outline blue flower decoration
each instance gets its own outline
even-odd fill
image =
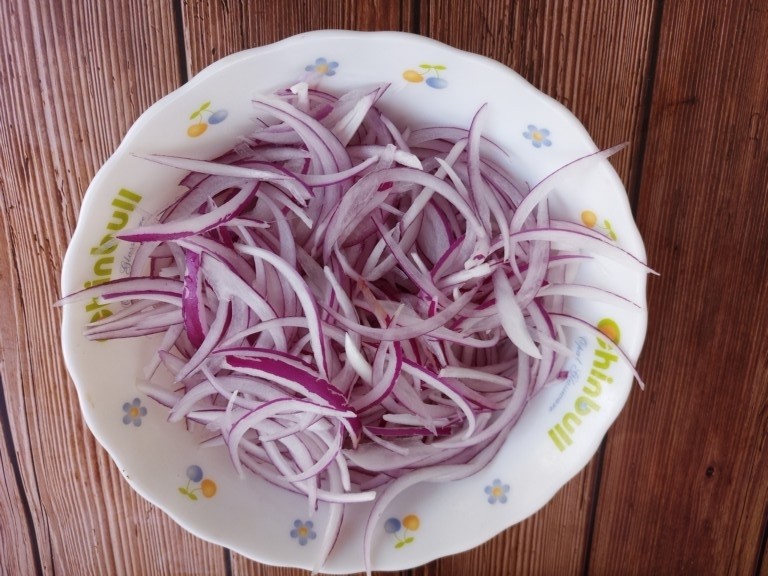
[[[197,465],[191,465],[186,469],[186,474],[190,481],[195,483],[200,482],[203,478],[203,472],[201,467]]]
[[[384,526],[385,532],[392,534],[397,533],[401,528],[401,523],[399,519],[392,517],[387,520]]]
[[[127,402],[123,404],[123,410],[125,413],[122,420],[125,425],[132,424],[137,427],[142,424],[142,418],[147,415],[147,409],[141,405],[141,400],[138,398],[134,398],[132,402]]]
[[[308,72],[313,72],[320,75],[331,76],[335,75],[339,64],[335,61],[329,61],[325,58],[320,57],[316,59],[314,64],[307,65],[305,69]]]
[[[303,546],[307,544],[309,540],[314,540],[317,535],[313,529],[314,525],[312,521],[303,522],[300,520],[294,520],[294,529],[291,530],[290,534],[291,538],[298,539],[299,544]]]
[[[488,496],[488,502],[491,504],[498,502],[502,504],[506,503],[508,499],[507,495],[510,489],[509,484],[502,484],[499,479],[495,479],[492,484],[485,487],[485,492]]]
[[[528,130],[522,134],[525,138],[531,140],[532,145],[537,148],[541,148],[543,146],[548,147],[552,145],[552,141],[549,139],[550,131],[544,128],[538,128],[534,125],[528,125]]]

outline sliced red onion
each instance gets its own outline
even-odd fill
[[[285,261],[278,256],[266,250],[251,246],[240,246],[239,250],[243,253],[268,262],[276,269],[287,282],[295,293],[301,303],[304,314],[308,320],[313,352],[320,374],[327,377],[327,363],[324,352],[322,325],[319,320],[317,304],[312,295],[305,281],[298,272]]]
[[[510,231],[515,232],[521,230],[526,219],[536,207],[542,203],[544,199],[560,185],[573,177],[573,173],[578,170],[587,170],[626,147],[628,144],[621,144],[611,148],[599,151],[583,157],[569,163],[552,173],[535,186],[518,207],[510,224]]]
[[[129,231],[117,233],[116,237],[122,240],[132,242],[172,240],[205,233],[229,221],[239,215],[253,198],[257,189],[257,183],[253,182],[244,185],[240,191],[228,201],[210,212],[184,220],[173,221],[142,227],[140,231]]]
[[[599,255],[645,273],[649,267],[604,235],[583,225],[550,218],[546,199],[554,190],[619,149],[600,151],[566,165],[528,191],[517,175],[517,161],[480,134],[485,106],[474,117],[468,130],[446,126],[403,131],[375,107],[387,86],[362,88],[338,97],[300,83],[275,95],[253,98],[260,125],[233,150],[212,161],[155,155],[139,157],[191,172],[179,183],[186,190],[143,227],[118,234],[120,240],[138,242],[130,278],[112,280],[64,297],[59,304],[94,298],[101,302],[132,301],[126,308],[85,327],[88,338],[124,338],[162,332],[162,344],[146,366],[148,381],[139,388],[168,409],[171,422],[185,420],[204,433],[203,446],[225,445],[237,472],[255,474],[274,485],[306,496],[310,514],[320,501],[329,504],[328,527],[319,547],[318,570],[335,546],[345,506],[375,498],[372,488],[381,489],[364,534],[366,567],[370,568],[373,530],[389,503],[408,487],[421,481],[451,481],[475,474],[490,462],[536,392],[561,383],[564,363],[572,354],[564,334],[568,328],[585,329],[631,365],[625,353],[595,328],[565,311],[569,299],[586,299],[624,306],[637,306],[622,295],[576,282],[579,264]],[[175,376],[176,383],[160,383],[159,364]]]
[[[497,269],[492,276],[495,296],[498,304],[497,308],[501,324],[510,340],[523,352],[534,358],[541,358],[541,354],[535,344],[524,319],[523,314],[507,276],[502,269]]]
[[[270,171],[255,170],[251,168],[218,162],[212,162],[172,156],[152,154],[147,155],[135,154],[136,157],[183,170],[197,173],[245,179],[250,180],[279,180],[290,179],[291,176]]]

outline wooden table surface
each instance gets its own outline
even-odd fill
[[[602,148],[627,140],[631,148],[612,160],[626,186],[653,267],[661,274],[649,281],[650,326],[639,368],[647,383],[646,392],[636,389],[592,462],[541,511],[477,549],[402,573],[409,576],[532,574],[768,574],[768,351],[768,66],[768,0],[483,0],[468,2],[441,0],[215,0],[2,0],[0,12],[0,423],[0,573],[9,575],[174,574],[299,575],[302,571],[266,567],[191,536],[134,493],[87,429],[60,353],[60,310],[50,307],[58,296],[61,263],[88,183],[146,107],[222,56],[316,28],[413,31],[501,61],[575,112]]]

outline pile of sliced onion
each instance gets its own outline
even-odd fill
[[[119,233],[120,240],[139,243],[131,276],[89,288],[60,300],[60,304],[97,297],[102,302],[131,302],[118,312],[86,327],[87,338],[108,339],[164,334],[139,388],[169,409],[170,421],[185,422],[205,434],[205,445],[225,445],[238,472],[255,474],[280,487],[307,496],[311,511],[324,501],[331,511],[317,566],[323,565],[337,538],[345,505],[376,499],[365,533],[365,560],[369,568],[372,532],[391,499],[416,482],[461,480],[489,464],[532,397],[543,388],[560,382],[569,352],[563,327],[589,325],[565,312],[565,299],[579,297],[635,306],[616,294],[572,282],[581,263],[597,254],[645,271],[647,267],[600,232],[549,216],[547,197],[575,166],[606,158],[615,148],[583,158],[529,189],[512,174],[504,151],[480,135],[485,106],[478,111],[468,129],[437,127],[401,132],[375,105],[387,87],[355,90],[338,97],[301,85],[252,101],[261,119],[259,127],[231,152],[211,162],[155,155],[146,159],[190,172],[181,183],[187,191],[142,228]],[[173,383],[158,377],[160,364],[174,375]]]

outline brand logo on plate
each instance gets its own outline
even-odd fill
[[[105,232],[98,244],[90,249],[90,254],[94,259],[92,271],[94,276],[83,284],[84,289],[111,281],[114,265],[114,252],[118,245],[114,237],[115,233],[126,227],[131,214],[142,199],[142,196],[123,187],[112,200],[111,205],[114,209],[110,218],[105,227]],[[85,303],[85,311],[91,315],[90,321],[94,322],[110,316],[113,314],[107,304],[99,303],[98,298],[95,297]]]
[[[598,323],[597,327],[607,338],[596,338],[597,347],[593,354],[589,374],[579,396],[575,399],[573,410],[565,413],[560,422],[548,431],[548,435],[561,453],[573,444],[572,436],[583,422],[583,418],[587,417],[592,413],[600,410],[600,405],[597,401],[603,392],[603,386],[613,384],[613,378],[610,374],[611,367],[619,358],[609,341],[618,344],[620,337],[620,331],[616,322],[606,317]]]

